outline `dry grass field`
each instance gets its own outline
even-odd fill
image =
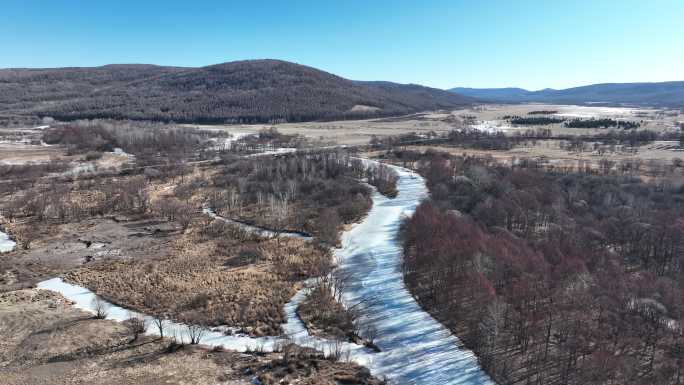
[[[210,235],[202,234],[199,226],[179,236],[171,246],[172,252],[166,257],[150,257],[146,259],[124,260],[105,260],[85,265],[66,274],[66,279],[89,288],[115,303],[149,314],[165,314],[175,319],[215,326],[226,325],[255,336],[280,334],[280,324],[284,322],[283,306],[294,294],[301,280],[314,275],[316,267],[329,261],[330,257],[326,250],[299,239],[264,239],[235,237],[228,228]]]
[[[494,159],[504,164],[511,164],[516,161],[527,158],[534,159],[540,159],[545,163],[559,169],[575,169],[587,166],[593,169],[599,168],[600,162],[606,160],[617,163],[622,162],[641,162],[644,172],[653,167],[670,167],[679,160],[684,159],[684,152],[663,149],[653,145],[645,145],[638,148],[636,153],[621,151],[600,154],[596,151],[576,152],[561,148],[558,141],[549,141],[537,141],[537,143],[506,150],[485,150],[439,145],[413,145],[404,147],[405,149],[423,152],[430,151],[446,152],[453,155],[484,156],[490,156]],[[368,151],[367,155],[373,157],[380,155],[383,151]]]
[[[657,130],[667,130],[675,128],[677,122],[684,122],[684,114],[679,110],[596,107],[536,104],[508,105],[489,104],[475,106],[459,110],[419,113],[401,117],[364,120],[294,123],[271,125],[259,125],[193,126],[205,128],[209,127],[215,129],[221,128],[232,133],[255,133],[264,128],[275,127],[283,134],[299,134],[311,139],[317,139],[343,145],[366,145],[372,136],[384,137],[411,133],[446,132],[466,121],[484,122],[483,128],[497,128],[510,133],[523,129],[534,128],[529,126],[521,127],[512,127],[503,121],[505,116],[527,116],[531,111],[548,110],[558,111],[559,116],[570,118],[615,118],[642,122],[642,128]],[[558,124],[543,127],[550,128],[554,134],[591,134],[593,130],[565,128]]]

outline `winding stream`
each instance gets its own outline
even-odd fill
[[[210,208],[203,208],[203,214],[210,216],[210,217],[235,226],[243,230],[265,238],[298,238],[307,241],[311,241],[314,239],[309,235],[301,232],[291,231],[277,231],[254,225],[249,224],[244,222],[224,217],[217,214]]]
[[[227,336],[219,331],[207,331],[200,343],[211,346],[220,346],[237,351],[256,350],[270,351],[288,340],[329,353],[343,351],[342,356],[368,367],[374,375],[388,378],[398,384],[493,384],[490,378],[481,370],[473,353],[461,347],[458,339],[419,306],[405,287],[401,270],[402,252],[400,241],[396,238],[402,218],[411,215],[417,206],[428,194],[423,178],[411,171],[400,167],[391,166],[399,177],[397,185],[399,193],[395,199],[387,198],[376,192],[372,195],[373,205],[367,217],[342,235],[342,247],[334,251],[340,271],[350,279],[343,289],[343,299],[348,305],[361,303],[362,324],[378,331],[374,342],[382,351],[378,353],[354,343],[330,341],[310,335],[296,313],[299,303],[305,298],[307,288],[300,291],[285,305],[286,323],[282,325],[285,337],[254,337],[235,335]],[[37,287],[58,292],[74,302],[77,307],[91,311],[94,294],[87,289],[67,283],[58,278],[39,283]],[[111,304],[107,318],[122,321],[130,317],[130,311]],[[164,328],[166,335],[184,338],[184,325],[170,322]],[[148,333],[157,334],[156,328],[150,328]]]

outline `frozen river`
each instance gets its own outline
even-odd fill
[[[350,359],[370,368],[373,375],[385,376],[397,384],[494,384],[480,368],[476,358],[472,352],[461,347],[459,341],[442,325],[421,309],[405,287],[401,271],[402,249],[397,235],[402,218],[411,215],[417,206],[428,194],[423,178],[408,169],[391,166],[398,174],[398,197],[391,199],[373,192],[373,205],[367,217],[342,235],[342,248],[334,250],[340,272],[349,278],[343,297],[347,304],[361,303],[362,324],[377,330],[375,342],[382,352],[376,352],[352,343],[339,343],[310,336],[294,311],[305,295],[305,291],[298,292],[285,307],[287,322],[282,326],[287,340],[329,352],[342,349]],[[220,346],[240,351],[257,348],[269,351],[283,343],[283,339],[275,337],[255,338],[244,336],[228,336],[215,330],[206,335],[201,344]],[[39,283],[39,287],[59,292],[76,303],[78,307],[92,311],[93,293],[86,289],[66,283],[58,278]],[[112,305],[108,318],[122,320],[130,316],[127,310]],[[183,325],[168,322],[166,335],[183,335]],[[151,327],[149,333],[157,333]]]
[[[371,324],[377,331],[375,342],[382,352],[374,354],[370,367],[373,374],[387,377],[399,384],[494,384],[480,368],[476,358],[471,351],[461,348],[458,339],[420,307],[405,287],[401,270],[402,256],[401,242],[397,237],[402,218],[411,215],[419,203],[429,195],[423,178],[411,171],[398,167],[392,167],[398,175],[398,196],[392,200],[374,192],[372,209],[365,219],[342,236],[342,248],[335,252],[343,275],[351,277],[344,291],[344,298],[347,303],[357,303],[362,301],[366,305],[360,310],[364,316],[364,324]]]

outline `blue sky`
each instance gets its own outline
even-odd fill
[[[404,1],[400,0],[270,1],[80,0],[1,0],[0,5],[0,68],[15,67],[95,66],[111,63],[149,63],[167,65],[198,66],[251,58],[276,58],[301,63],[356,80],[387,80],[446,88],[457,86],[486,87],[519,86],[532,89],[551,87],[557,88],[604,82],[684,80],[684,0],[477,1],[445,0]]]

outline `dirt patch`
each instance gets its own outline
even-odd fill
[[[126,340],[123,334],[124,328],[113,322],[94,320],[90,314],[74,309],[68,300],[57,294],[47,291],[33,289],[8,292],[0,294],[0,336],[0,366],[22,367],[50,361],[77,351],[115,346]]]
[[[146,259],[152,257],[164,257],[170,253],[173,236],[177,231],[174,223],[144,219],[122,221],[112,218],[94,218],[66,224],[57,224],[49,222],[18,222],[8,223],[6,227],[18,240],[17,251],[0,256],[0,269],[4,274],[0,276],[0,292],[30,286],[41,280],[55,276],[82,265],[104,260],[129,260]],[[30,249],[23,247],[28,240]]]
[[[20,143],[0,143],[0,164],[13,165],[19,165],[33,162],[36,163],[41,163],[48,162],[55,158],[63,155],[62,151],[56,148]]]

